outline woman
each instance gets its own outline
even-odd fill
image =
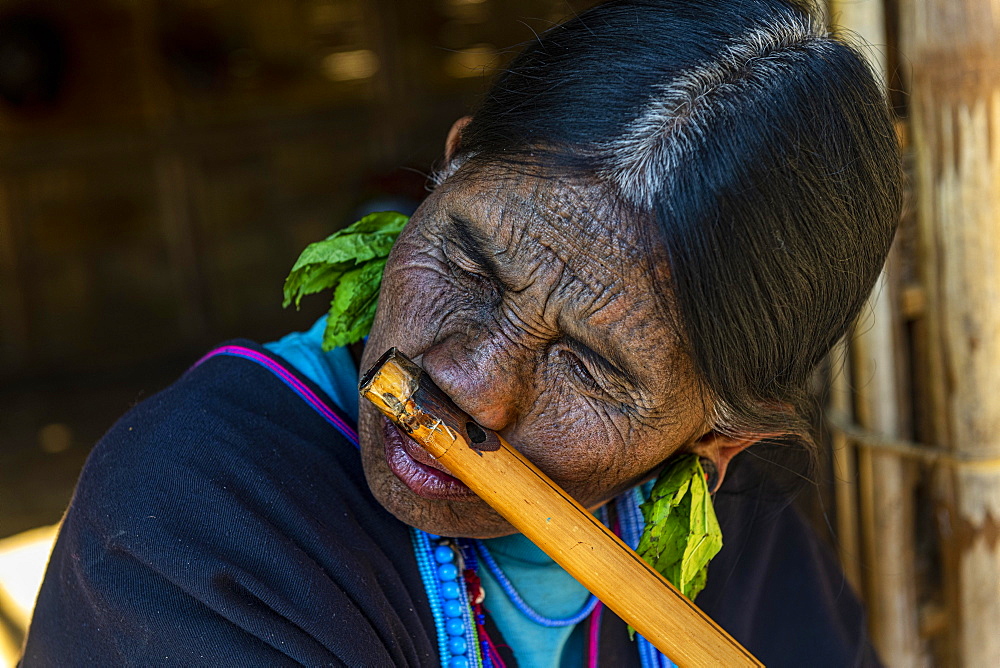
[[[632,1],[606,3],[542,35],[499,76],[476,115],[453,126],[437,186],[406,226],[386,265],[378,312],[360,365],[365,369],[390,345],[413,357],[455,402],[484,426],[497,430],[577,499],[627,532],[638,490],[671,456],[694,452],[710,465],[725,542],[698,603],[768,665],[861,665],[875,662],[856,602],[808,529],[736,455],[759,441],[810,444],[801,409],[806,378],[860,310],[889,247],[899,209],[898,147],[879,88],[858,54],[826,36],[804,10],[785,0]],[[55,550],[26,647],[25,665],[78,663],[185,664],[506,665],[653,665],[664,660],[629,640],[623,625],[528,544],[510,526],[368,406],[359,407],[360,458],[351,443],[357,372],[345,350],[321,353],[318,326],[270,345],[232,344],[211,355],[172,387],[133,409],[102,439],[87,464]]]

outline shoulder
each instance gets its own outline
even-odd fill
[[[299,395],[289,381],[306,390],[317,392],[257,346],[245,343],[222,348],[259,356],[259,361],[237,354],[215,355],[198,364],[168,388],[132,408],[109,431],[94,448],[80,477],[70,512],[92,520],[103,533],[148,534],[151,526],[190,535],[202,525],[189,520],[211,514],[211,528],[222,519],[221,512],[264,514],[278,502],[295,498],[310,499],[309,510],[328,512],[328,505],[365,506],[370,502],[354,444]],[[326,521],[340,521],[332,514]]]
[[[303,400],[302,390],[320,396],[319,390],[252,343],[239,345],[279,367],[233,355],[218,355],[204,361],[170,387],[133,408],[98,442],[81,477],[47,573],[25,654],[26,664],[58,656],[64,661],[84,651],[112,662],[143,663],[160,654],[175,657],[162,663],[202,662],[223,657],[234,663],[412,663],[429,652],[423,598],[406,528],[387,513],[370,496],[354,445],[322,413]]]
[[[180,485],[210,493],[229,483],[259,486],[269,481],[265,476],[270,471],[274,482],[282,481],[287,493],[294,493],[297,487],[338,480],[338,491],[346,480],[363,482],[355,446],[320,410],[303,400],[302,392],[311,393],[327,412],[353,433],[353,424],[320,396],[321,392],[258,345],[243,342],[219,348],[226,353],[205,358],[171,386],[129,410],[94,447],[80,480],[74,504],[86,500],[87,494],[121,495],[171,503],[169,493]],[[321,468],[310,468],[308,464],[323,464]]]

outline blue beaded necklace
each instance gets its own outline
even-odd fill
[[[577,614],[565,619],[554,619],[543,616],[528,605],[519,594],[481,541],[469,539],[446,539],[413,528],[411,532],[418,566],[427,594],[435,624],[442,668],[499,668],[504,665],[488,639],[479,635],[483,622],[481,613],[478,619],[473,619],[473,608],[483,601],[481,585],[471,596],[463,575],[464,570],[478,571],[479,560],[489,569],[513,604],[533,622],[550,627],[577,625],[591,615],[599,601],[592,595]],[[638,505],[643,501],[642,491],[636,487],[615,500],[623,541],[633,549],[637,547],[643,528],[643,519]],[[675,664],[637,633],[635,637],[641,663],[644,668],[677,668]]]
[[[489,649],[481,647],[476,621],[472,617],[471,601],[463,576],[466,552],[456,541],[451,541],[413,528],[411,533],[417,564],[427,594],[436,628],[440,661],[443,668],[493,667]]]
[[[529,606],[523,599],[492,556],[483,542],[477,541],[476,547],[481,561],[485,564],[510,600],[520,612],[537,624],[551,628],[573,626],[583,621],[592,613],[598,602],[598,597],[591,595],[587,600],[579,612],[567,618],[559,619],[545,617]]]

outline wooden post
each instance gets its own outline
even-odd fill
[[[837,529],[836,539],[840,561],[849,582],[856,592],[862,592],[862,586],[860,562],[861,556],[858,527],[858,508],[856,452],[843,431],[835,430],[832,436],[832,450]],[[838,415],[847,418],[853,415],[848,358],[848,349],[846,341],[840,341],[830,353],[830,393],[829,408]]]
[[[918,222],[923,278],[927,296],[928,367],[935,439],[964,457],[987,458],[1000,456],[1000,122],[1000,4],[983,0],[906,0],[901,3],[903,53],[912,68],[911,97],[912,134],[917,164]],[[943,556],[943,571],[951,629],[950,654],[945,665],[1000,666],[1000,486],[1000,467],[955,466],[941,470],[938,483],[938,514]]]
[[[914,529],[914,502],[911,469],[896,453],[881,453],[864,447],[858,453],[858,471],[861,494],[861,523],[865,560],[865,588],[873,640],[883,660],[892,668],[922,665],[922,655],[917,602]],[[859,319],[852,348],[856,396],[855,400],[857,420],[862,427],[883,437],[901,438],[898,386],[896,382],[894,331],[895,321],[887,272],[883,272],[870,300],[870,316]]]
[[[762,666],[752,655],[592,515],[495,432],[484,429],[461,411],[415,364],[393,348],[386,352],[362,378],[359,392],[492,507],[644,637],[681,667]]]
[[[892,668],[914,666],[921,662],[915,569],[913,488],[907,465],[896,454],[876,453],[865,447],[857,454],[861,527],[865,570],[864,589],[873,640],[883,660]],[[901,398],[897,378],[897,347],[898,313],[893,307],[895,283],[890,279],[891,263],[882,273],[869,300],[869,308],[856,325],[851,347],[857,421],[863,427],[884,437],[898,438],[903,436],[900,409]],[[887,80],[887,38],[883,0],[832,0],[831,23],[864,40],[860,47],[883,82]]]

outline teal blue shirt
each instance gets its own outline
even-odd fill
[[[564,570],[521,534],[484,541],[497,563],[525,602],[541,615],[552,618],[570,617],[579,611],[588,599],[590,593]],[[573,627],[548,628],[535,623],[519,612],[484,565],[479,572],[486,596],[483,604],[523,668],[558,668],[583,665],[584,623]],[[326,392],[339,408],[356,419],[358,414],[358,372],[347,348],[339,348],[323,353],[321,345],[326,320],[324,316],[307,331],[289,334],[278,341],[266,344],[266,348],[282,357]]]

